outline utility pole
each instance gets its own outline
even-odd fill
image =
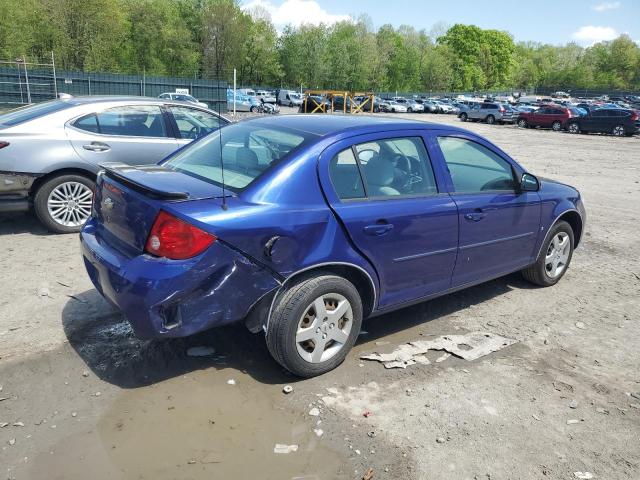
[[[51,52],[52,67],[53,75],[54,95],[56,99],[58,97],[57,82],[56,72],[55,65],[55,59],[53,49]]]

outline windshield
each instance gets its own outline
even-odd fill
[[[240,191],[250,184],[272,165],[283,159],[293,150],[301,145],[308,138],[297,132],[293,133],[288,130],[263,126],[258,124],[234,124],[217,131],[181,150],[167,160],[163,165],[167,168],[192,176],[222,187],[223,171],[224,166],[224,186],[233,191]],[[222,134],[222,150],[219,142]]]
[[[67,102],[59,100],[54,100],[19,108],[0,116],[0,125],[7,126],[14,126],[37,118],[49,114],[69,108],[73,106]]]

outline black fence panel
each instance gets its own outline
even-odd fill
[[[74,96],[95,95],[110,95],[119,96],[126,95],[155,97],[166,92],[176,92],[176,89],[184,89],[201,101],[208,103],[211,109],[227,112],[227,82],[214,80],[115,74],[109,73],[94,73],[57,71],[54,77],[53,70],[26,70],[22,67],[12,68],[0,67],[0,104],[19,104],[35,103],[55,98],[57,93],[66,93]]]

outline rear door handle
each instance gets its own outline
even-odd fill
[[[85,150],[97,152],[102,152],[110,150],[111,147],[108,144],[100,142],[92,142],[89,144],[82,145]]]
[[[390,232],[394,227],[394,225],[389,223],[377,223],[379,224],[369,225],[365,226],[363,230],[366,234],[374,236],[379,236],[384,235]]]

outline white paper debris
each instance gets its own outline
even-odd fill
[[[287,454],[292,452],[296,452],[298,449],[298,445],[296,445],[276,444],[274,448],[274,453],[279,454]]]
[[[512,339],[488,332],[471,332],[464,335],[445,335],[429,340],[416,341],[401,345],[391,353],[383,354],[375,353],[359,357],[364,360],[369,360],[382,362],[386,368],[405,368],[416,363],[425,364],[430,363],[425,354],[430,350],[446,351],[446,353],[437,359],[438,363],[448,358],[451,354],[466,360],[471,361],[518,342]]]

